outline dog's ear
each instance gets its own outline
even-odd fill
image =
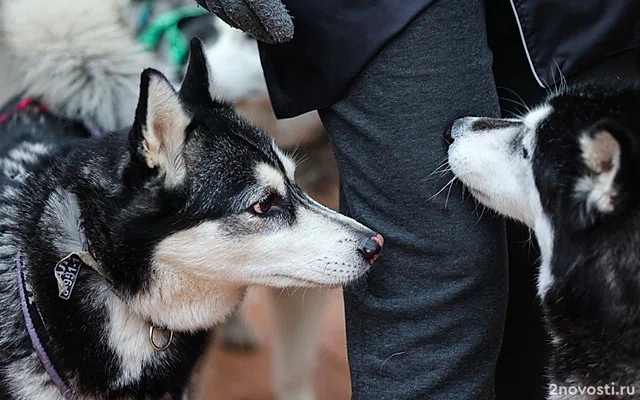
[[[158,71],[151,69],[146,69],[141,75],[140,95],[136,111],[134,123],[131,129],[129,137],[132,161],[136,170],[136,176],[141,177],[158,175],[163,177],[166,185],[172,187],[179,185],[183,180],[185,173],[185,168],[182,150],[186,137],[186,131],[191,119],[180,98],[166,78]]]
[[[581,157],[585,167],[585,173],[578,181],[576,188],[576,196],[583,204],[583,209],[587,216],[591,215],[590,221],[595,217],[613,213],[618,210],[621,203],[621,192],[622,188],[621,177],[623,146],[627,144],[630,135],[627,129],[609,118],[595,124],[580,136],[580,147]]]
[[[186,72],[181,85],[180,96],[187,103],[201,104],[214,103],[211,93],[211,89],[212,79],[210,73],[210,69],[204,51],[202,42],[197,38],[193,38],[190,42],[189,58]]]

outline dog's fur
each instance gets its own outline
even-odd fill
[[[57,115],[81,119],[89,118],[105,130],[122,129],[131,124],[138,96],[138,84],[140,73],[144,68],[154,65],[152,58],[135,41],[127,13],[129,9],[128,0],[88,1],[59,0],[55,7],[40,0],[8,1],[0,2],[3,33],[15,62],[21,86],[26,95],[41,99]]]
[[[544,308],[553,351],[549,370],[551,382],[549,399],[572,399],[637,398],[640,394],[640,294],[640,191],[637,180],[640,173],[640,85],[627,82],[614,85],[585,85],[561,91],[522,117],[513,119],[463,118],[455,121],[451,129],[452,144],[449,149],[449,163],[453,172],[480,202],[498,212],[522,222],[534,230],[542,255],[538,284],[538,292]],[[606,397],[605,384],[622,396]]]
[[[317,169],[327,167],[312,165],[318,154],[305,154],[305,146],[319,139],[324,131],[317,113],[313,112],[291,119],[277,121],[269,100],[256,40],[230,26],[211,14],[207,14],[182,21],[179,25],[182,34],[188,37],[197,36],[203,40],[212,78],[216,84],[212,88],[213,97],[233,104],[236,111],[269,134],[279,146],[294,151],[306,161],[295,175],[304,189],[308,184],[310,175],[317,179],[319,175]],[[314,398],[315,365],[321,320],[318,316],[321,312],[327,296],[325,291],[285,291],[273,288],[275,303],[273,318],[276,322],[272,356],[273,375],[276,398],[284,400],[310,400]],[[217,330],[216,343],[232,351],[251,351],[261,344],[257,336],[238,311],[229,317]],[[175,84],[179,85],[187,69],[177,70],[163,62],[167,57],[168,45],[163,39],[155,52],[155,62],[169,72]],[[153,2],[153,17],[178,7],[195,6],[191,0],[165,0]],[[130,21],[137,20],[140,2],[133,1]]]
[[[336,172],[333,157],[322,157],[322,139],[326,140],[320,119],[315,111],[291,119],[277,120],[272,109],[262,68],[256,40],[212,15],[205,15],[184,21],[179,26],[184,35],[196,34],[203,40],[212,78],[215,83],[213,93],[214,97],[233,103],[236,110],[270,135],[279,146],[293,151],[306,161],[296,170],[296,178],[302,188],[316,195],[320,195],[327,190],[326,176]],[[271,289],[274,306],[272,317],[275,323],[272,352],[273,378],[276,398],[282,400],[312,400],[315,396],[315,370],[322,320],[320,316],[326,301],[328,292],[322,290],[306,291]],[[230,350],[249,351],[261,344],[250,326],[237,311],[217,329],[217,343]],[[189,1],[167,0],[154,2],[154,8],[170,7],[192,5]],[[330,199],[329,203],[337,209],[337,189],[335,202]],[[162,59],[164,55],[161,45],[158,51]],[[318,184],[321,179],[323,188],[318,192]],[[335,186],[329,182],[328,188]]]
[[[199,357],[210,330],[222,322],[237,307],[248,285],[327,287],[342,285],[360,277],[369,268],[371,256],[363,257],[362,245],[370,245],[375,232],[310,200],[293,182],[294,164],[267,137],[237,117],[231,107],[210,97],[210,75],[200,43],[192,42],[190,64],[179,94],[158,71],[144,70],[137,107],[128,111],[134,77],[121,53],[131,42],[119,33],[112,15],[99,7],[102,1],[70,2],[30,1],[5,3],[2,13],[9,43],[21,62],[28,94],[49,105],[51,112],[15,111],[0,126],[2,137],[0,206],[0,315],[4,323],[0,333],[0,397],[10,399],[61,399],[61,395],[44,370],[31,345],[20,308],[15,255],[21,251],[26,278],[47,329],[46,347],[79,397],[88,399],[177,398],[184,396],[192,368]],[[82,217],[98,273],[88,265],[82,268],[70,300],[60,300],[52,269],[65,255],[83,250],[77,226]],[[132,114],[132,128],[89,140],[78,119],[99,121],[101,127],[117,127]],[[163,352],[153,351],[147,336],[151,325],[168,328],[176,333],[170,348]],[[70,4],[83,9],[82,19],[69,17]],[[81,38],[93,28],[103,33],[92,41]],[[62,59],[54,57],[64,43],[76,45],[64,48]]]
[[[277,120],[271,107],[256,40],[211,15],[207,15],[186,21],[182,28],[183,32],[195,32],[202,36],[211,69],[212,79],[216,82],[214,96],[232,102],[239,113],[262,128],[282,147],[295,150],[296,154],[305,160],[295,174],[301,187],[317,195],[319,179],[325,192],[327,186],[326,177],[332,175],[336,167],[332,157],[323,157],[321,153],[324,130],[316,112],[311,112],[288,120]],[[272,356],[273,375],[276,398],[283,400],[310,400],[314,398],[315,370],[322,319],[319,318],[327,299],[327,291],[284,291],[272,289],[275,329]],[[250,325],[237,312],[218,329],[219,343],[227,348],[244,350],[252,349],[260,344]],[[337,189],[335,195],[337,201]]]
[[[239,113],[262,128],[282,147],[295,151],[298,156],[306,161],[297,169],[296,177],[302,187],[314,195],[320,195],[337,209],[337,189],[335,202],[322,195],[334,185],[325,178],[331,176],[336,168],[332,156],[322,157],[320,150],[325,133],[317,113],[311,112],[292,119],[277,120],[268,97],[265,79],[261,68],[257,42],[239,30],[231,27],[218,18],[213,17],[214,34],[205,35],[206,53],[211,66],[211,74],[216,83],[215,96],[232,102]],[[272,352],[273,378],[276,398],[280,400],[311,400],[315,398],[315,375],[322,320],[321,315],[329,293],[325,291],[284,291],[272,289],[273,317],[275,328]],[[222,345],[246,348],[259,344],[248,324],[244,323],[241,316],[237,315],[227,321],[219,330]],[[201,23],[206,26],[199,17],[193,24]]]
[[[231,27],[221,20],[215,17],[213,24],[216,34],[214,38],[205,41],[207,56],[210,62],[212,75],[215,80],[222,83],[216,87],[216,96],[227,101],[236,102],[252,98],[267,96],[267,88],[262,69],[257,43],[255,39],[239,30]]]

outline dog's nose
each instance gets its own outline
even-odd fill
[[[369,261],[370,264],[373,264],[377,259],[382,249],[384,243],[384,239],[382,235],[378,234],[371,237],[363,240],[358,248],[358,249],[362,254],[364,259]]]
[[[453,121],[447,125],[444,132],[444,138],[447,143],[447,144],[451,144],[454,140],[452,136],[452,128],[454,121]]]

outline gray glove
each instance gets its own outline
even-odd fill
[[[247,33],[259,40],[268,43],[281,43],[293,39],[294,27],[292,19],[283,3],[279,0],[196,0],[202,7],[215,14],[224,21],[230,25]]]

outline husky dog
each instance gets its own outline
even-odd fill
[[[449,163],[453,172],[479,201],[490,208],[526,224],[535,232],[542,256],[538,282],[538,293],[544,308],[548,330],[552,340],[549,399],[598,399],[611,398],[634,399],[640,396],[640,289],[640,191],[637,180],[640,172],[640,87],[633,82],[613,86],[583,85],[552,95],[544,103],[525,114],[522,118],[500,119],[468,117],[456,120],[450,130]]]
[[[212,78],[215,83],[214,96],[234,104],[234,108],[242,115],[262,128],[282,147],[295,150],[298,155],[307,160],[297,174],[300,185],[314,191],[310,181],[319,179],[318,169],[322,168],[326,171],[335,168],[332,163],[319,162],[318,149],[326,138],[321,122],[316,112],[307,113],[298,117],[284,120],[277,120],[271,106],[261,65],[257,41],[253,38],[212,15],[204,15],[184,22],[181,26],[182,34],[195,33],[203,40]],[[316,360],[320,338],[322,319],[318,317],[327,301],[328,292],[321,290],[284,292],[273,288],[270,293],[275,306],[273,315],[275,330],[272,355],[273,376],[276,398],[284,400],[310,400],[314,398]],[[246,323],[239,312],[233,314],[218,330],[217,338],[222,346],[234,350],[251,350],[260,344],[250,325]]]
[[[383,243],[383,237],[357,222],[318,205],[294,184],[294,163],[275,146],[273,141],[238,117],[229,105],[215,100],[210,95],[211,78],[200,41],[192,40],[188,68],[179,93],[158,70],[146,69],[141,76],[137,104],[131,112],[132,127],[90,139],[85,120],[101,121],[101,126],[118,127],[128,113],[118,106],[126,102],[134,75],[129,72],[116,29],[106,12],[96,12],[105,1],[72,2],[86,11],[85,20],[55,21],[71,0],[56,2],[42,27],[15,18],[15,9],[33,2],[28,0],[5,4],[2,14],[9,44],[23,62],[27,94],[38,99],[6,106],[0,118],[0,168],[0,301],[0,399],[179,399],[186,395],[191,371],[201,354],[210,332],[235,310],[249,285],[316,287],[336,287],[360,278],[377,258]],[[87,19],[98,32],[94,41],[75,35],[86,30]],[[42,60],[30,46],[36,37],[41,40]]]
[[[277,120],[272,109],[261,64],[257,41],[241,31],[230,26],[211,13],[180,21],[179,28],[183,36],[197,36],[203,41],[210,67],[210,74],[215,84],[212,88],[214,97],[232,103],[238,113],[263,129],[283,148],[295,151],[297,155],[306,160],[296,175],[300,186],[314,194],[313,182],[334,172],[335,166],[331,157],[329,163],[318,152],[326,138],[322,124],[316,112],[310,112],[295,118]],[[271,355],[276,398],[283,400],[312,400],[315,396],[315,369],[320,338],[322,318],[318,318],[327,302],[327,291],[321,290],[305,291],[284,291],[273,288],[270,292],[272,300],[275,331]],[[228,318],[216,331],[217,343],[227,349],[235,351],[248,351],[260,346],[258,338],[239,310]],[[194,0],[158,0],[153,3],[153,18],[162,18],[162,13],[183,6],[195,6]],[[155,53],[158,63],[167,58],[168,46],[159,45]],[[172,69],[174,79],[182,80],[184,73]],[[134,15],[139,14],[134,1]]]

